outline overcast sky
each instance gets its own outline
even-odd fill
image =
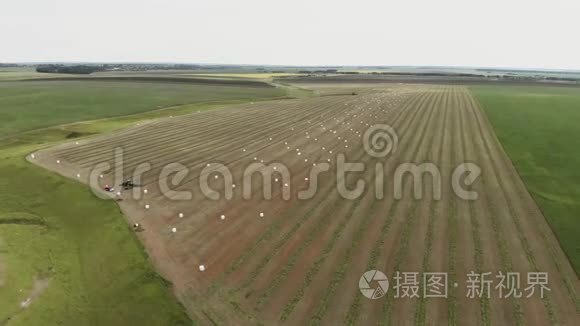
[[[482,0],[478,1],[464,0],[359,0],[351,1],[329,0],[93,0],[2,0],[0,7],[0,62],[80,61],[87,62],[165,62],[298,65],[421,65],[580,69],[580,0]]]

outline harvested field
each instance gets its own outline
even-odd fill
[[[138,182],[138,200],[125,190],[119,203],[131,224],[139,223],[143,229],[139,235],[159,272],[174,284],[175,292],[193,318],[204,324],[392,324],[396,325],[429,324],[575,325],[578,320],[578,279],[548,225],[497,140],[483,112],[466,88],[455,86],[392,85],[357,89],[357,95],[342,95],[342,88],[332,95],[308,99],[261,102],[159,120],[101,137],[62,145],[35,153],[27,159],[74,179],[89,183],[89,173],[103,161],[117,167],[128,178],[142,162],[152,165]],[[499,298],[493,286],[489,298],[467,298],[467,274],[491,272],[493,279],[498,272],[521,272],[523,289],[527,272],[548,272],[550,291],[541,299],[538,293],[530,298]],[[448,298],[393,298],[396,272],[448,272]],[[439,167],[442,183],[440,200],[433,199],[437,186],[428,178],[423,179],[423,199],[413,198],[412,178],[403,178],[403,199],[395,199],[393,173],[399,165],[408,162],[416,163],[431,162]],[[273,181],[272,200],[264,200],[261,179],[251,178],[251,198],[243,199],[242,172],[250,163],[282,163],[289,169],[290,179]],[[377,123],[389,124],[397,131],[399,142],[395,152],[385,158],[374,158],[366,153],[361,141],[366,130]],[[453,191],[450,182],[453,169],[463,162],[475,162],[484,172],[472,187],[480,195],[476,201],[461,200]],[[342,152],[348,161],[365,163],[365,172],[347,174],[343,181],[352,190],[360,179],[367,181],[367,190],[355,199],[343,199],[337,190],[337,157]],[[392,284],[387,296],[374,301],[363,297],[358,287],[361,274],[373,268],[384,272]],[[181,163],[179,170],[189,172],[170,189],[193,192],[191,200],[169,200],[161,186],[174,176],[158,177],[168,163]],[[330,162],[330,171],[319,175],[317,193],[309,200],[298,199],[296,193],[315,179],[309,174],[314,163]],[[224,199],[224,176],[215,173],[220,163],[231,170],[235,186],[232,200]],[[384,199],[376,200],[375,163],[381,163],[385,178]],[[199,188],[200,178],[223,195],[219,200],[206,199]],[[100,185],[118,185],[112,170],[103,174]],[[285,188],[291,188],[289,201],[282,198]],[[123,150],[121,166],[114,149]]]

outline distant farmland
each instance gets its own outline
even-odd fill
[[[104,80],[69,79],[34,81],[0,81],[0,121],[0,138],[29,130],[82,120],[95,119],[143,112],[165,107],[191,103],[199,103],[216,101],[253,100],[268,97],[281,97],[285,95],[285,91],[271,87],[255,87],[238,83],[234,85],[225,84],[214,81],[208,84],[199,83],[172,83],[166,80],[146,80],[136,83],[134,78],[124,81],[112,77]]]
[[[261,102],[160,120],[112,134],[36,152],[29,160],[70,177],[86,182],[91,169],[99,163],[115,164],[114,148],[123,148],[124,173],[129,174],[141,163],[153,164],[138,187],[142,197],[134,201],[126,191],[120,204],[130,223],[139,223],[144,230],[138,233],[160,273],[174,284],[176,293],[192,317],[205,323],[226,324],[436,324],[573,325],[577,319],[577,277],[551,230],[495,136],[485,114],[467,88],[451,86],[377,86],[356,90],[356,96],[335,94],[311,99]],[[307,187],[313,163],[329,162],[334,169],[338,152],[371,168],[380,161],[387,180],[384,199],[378,201],[371,190],[353,200],[342,199],[336,191],[334,170],[320,177],[318,191],[311,200],[281,199],[285,183],[273,180],[273,200],[263,200],[258,194],[263,191],[261,180],[252,180],[253,197],[241,199],[241,187],[235,187],[233,200],[209,200],[196,190],[200,177],[209,177],[213,189],[224,191],[224,181],[209,168],[217,161],[232,170],[235,184],[240,185],[243,167],[256,162],[280,162],[289,167],[292,176],[288,182],[294,192]],[[450,291],[447,299],[393,298],[392,293],[377,301],[364,298],[358,288],[360,275],[371,268],[383,271],[392,281],[398,271],[449,272]],[[514,271],[525,275],[531,271],[549,272],[551,291],[543,298],[502,299],[496,296],[468,299],[465,292],[468,272]],[[435,184],[424,178],[422,199],[413,199],[410,177],[404,180],[403,200],[394,199],[392,174],[397,165],[407,162],[432,162],[441,167],[443,186],[440,200],[433,199]],[[363,148],[360,137],[375,123],[386,123],[397,129],[400,143],[396,152],[384,159],[371,158]],[[450,190],[451,168],[465,162],[474,162],[482,168],[483,175],[472,187],[480,194],[476,201],[461,200]],[[158,174],[166,163],[180,163],[190,171],[174,190],[194,190],[192,201],[168,201],[159,187]],[[346,185],[352,189],[360,178],[370,182],[375,175],[374,168],[344,177]],[[111,173],[104,173],[101,183],[115,184]]]

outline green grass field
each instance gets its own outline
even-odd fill
[[[514,87],[483,86],[471,88],[484,108],[501,142],[534,198],[541,208],[577,272],[580,272],[580,208],[580,89],[559,87]]]
[[[0,83],[0,136],[5,137],[0,142],[0,326],[10,319],[9,325],[188,325],[192,324],[182,307],[172,295],[168,284],[153,270],[140,243],[113,202],[97,199],[86,186],[27,163],[23,156],[40,148],[65,140],[73,132],[79,135],[101,133],[128,126],[142,120],[209,109],[231,103],[283,95],[284,90],[190,85],[101,82],[49,82],[19,83]],[[132,115],[59,125],[63,123],[126,114]],[[24,310],[19,305],[29,297],[33,298],[31,305]],[[48,281],[48,287],[40,292],[34,285]],[[152,111],[160,106],[166,106],[181,103],[193,103]]]
[[[285,91],[277,88],[262,88],[207,85],[168,83],[101,81],[13,81],[11,82],[0,82],[0,139],[24,131],[77,121],[88,120],[143,112],[165,107],[191,103],[232,100],[252,100],[267,97],[285,96]]]

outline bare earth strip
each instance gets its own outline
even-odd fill
[[[153,121],[110,134],[37,152],[30,161],[85,183],[93,167],[103,162],[115,167],[115,149],[122,151],[123,164],[119,168],[127,178],[142,163],[152,164],[136,187],[137,199],[124,190],[118,203],[131,223],[140,223],[144,230],[138,233],[158,271],[173,283],[175,292],[192,317],[204,324],[237,325],[254,324],[327,325],[350,324],[430,325],[574,325],[578,323],[578,279],[545,220],[500,145],[479,105],[465,87],[426,85],[357,86],[355,96],[344,85],[339,89],[321,88],[321,93],[332,95],[309,99],[262,102]],[[530,298],[498,298],[495,275],[499,272],[519,272],[524,289],[528,272],[549,272],[549,290],[542,299],[538,292]],[[438,165],[442,177],[441,200],[434,199],[437,188],[430,176],[423,177],[422,198],[414,198],[413,178],[403,177],[402,199],[394,199],[394,172],[401,163],[428,163]],[[361,143],[366,129],[380,122],[396,129],[400,146],[387,157],[377,158],[367,155]],[[263,199],[263,181],[257,176],[251,179],[250,198],[242,198],[243,169],[251,164],[283,163],[291,174],[286,180],[279,173],[272,176],[272,200]],[[452,169],[466,161],[482,167],[483,175],[469,188],[479,193],[477,200],[467,201],[456,196],[451,187]],[[358,289],[360,275],[374,268],[386,273],[392,286],[385,297],[373,301],[364,297]],[[423,275],[426,271],[448,273],[447,298],[423,298]],[[467,298],[467,274],[489,272],[493,283],[489,296]],[[418,272],[418,296],[394,298],[397,272]],[[330,163],[330,171],[319,175],[317,192],[310,200],[297,199],[297,192],[306,189],[314,177],[309,174],[314,164]],[[337,176],[336,161],[338,153],[346,154],[347,161],[365,163],[365,171]],[[342,199],[335,186],[341,180],[352,190],[360,179],[366,182],[364,194],[355,199]],[[159,186],[169,181],[170,189],[193,192],[192,200],[169,200]],[[172,185],[173,175],[158,177],[167,163],[180,163],[179,171],[188,171],[182,180]],[[219,200],[208,200],[199,189],[199,180],[207,180],[211,188],[222,194]],[[377,164],[385,179],[383,199],[376,199],[375,168]],[[227,184],[217,170],[221,163],[231,170],[235,188]],[[106,171],[98,182],[116,186],[113,171]],[[226,186],[235,194],[230,201],[222,197]],[[281,195],[289,188],[291,197],[285,201]]]

